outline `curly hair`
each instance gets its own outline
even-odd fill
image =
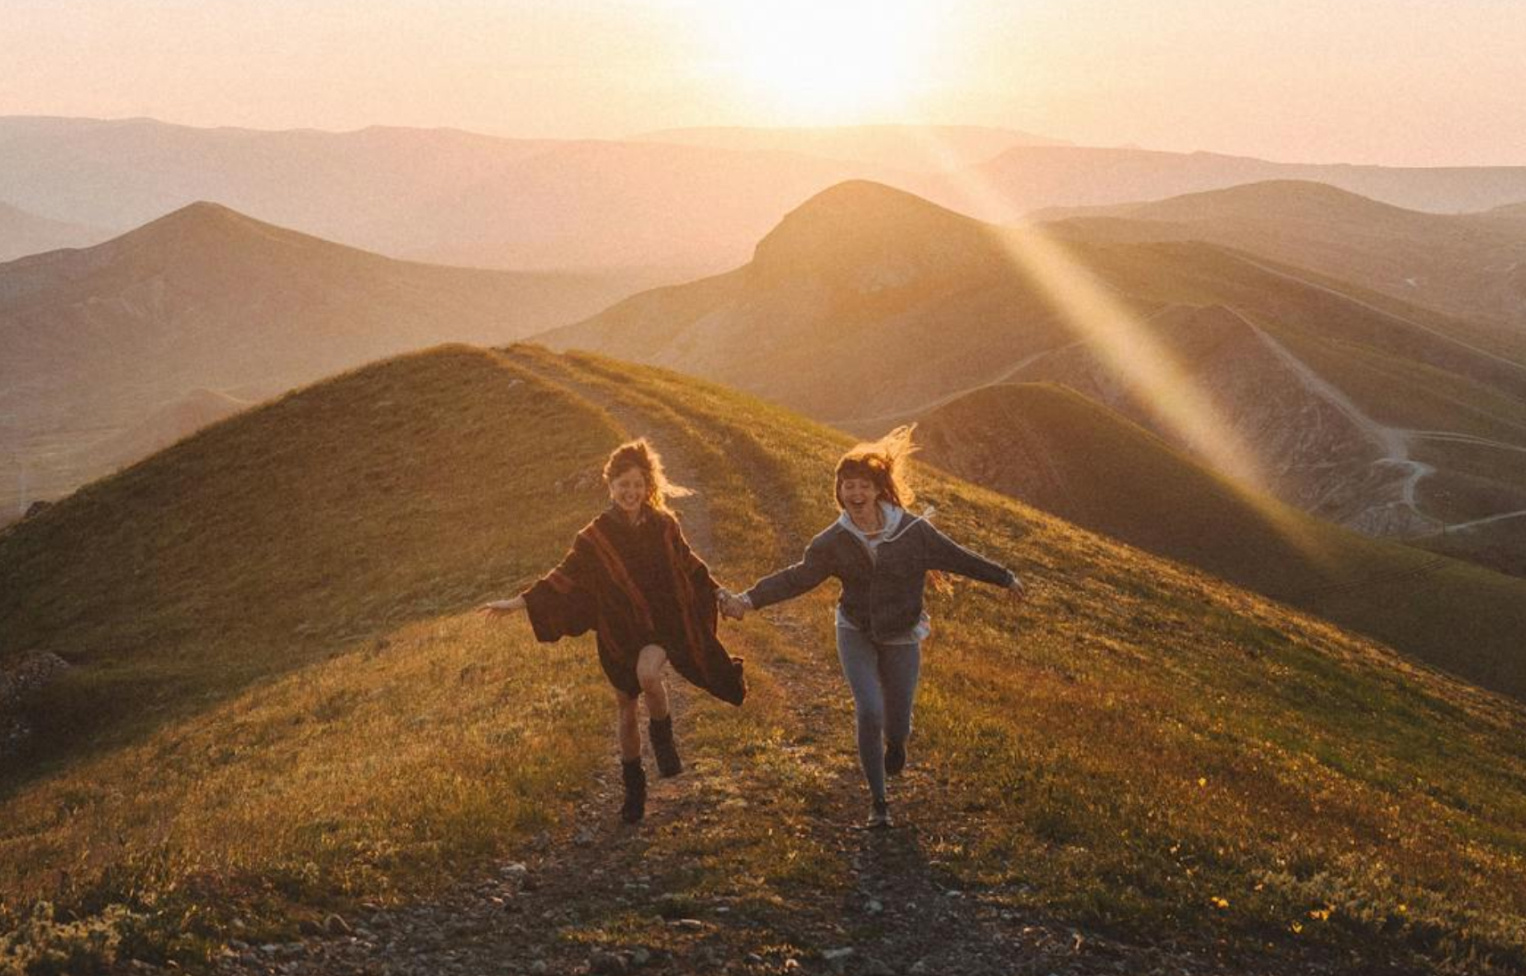
[[[660,453],[643,437],[618,446],[609,456],[603,470],[603,479],[606,486],[614,480],[633,468],[641,471],[646,481],[647,495],[644,501],[655,510],[671,514],[666,499],[693,495],[691,490],[672,483],[666,477]]]
[[[918,448],[911,442],[916,425],[912,424],[896,428],[877,441],[859,444],[843,455],[837,464],[834,485],[834,499],[841,509],[841,489],[843,481],[848,478],[864,478],[874,484],[879,498],[904,509],[915,501],[915,494],[910,484],[906,461]]]

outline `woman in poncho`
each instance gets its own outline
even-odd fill
[[[692,552],[666,499],[688,492],[666,482],[659,454],[643,438],[620,446],[610,456],[602,473],[611,498],[611,507],[580,530],[562,563],[516,598],[484,604],[480,611],[492,617],[527,610],[536,637],[545,643],[595,630],[600,663],[615,692],[624,795],[621,817],[630,824],[644,817],[646,786],[638,721],[638,698],[645,695],[649,717],[649,737],[661,776],[677,775],[683,767],[674,742],[671,712],[661,670],[669,664],[688,681],[729,703],[741,705],[746,690],[741,659],[729,656],[716,636],[718,586],[705,563]]]

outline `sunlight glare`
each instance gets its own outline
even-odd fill
[[[1314,521],[1289,519],[1287,507],[1275,503],[1258,457],[1225,414],[1215,397],[1178,363],[1169,347],[1113,293],[1110,287],[1041,228],[996,230],[997,238],[1013,267],[1032,277],[1050,306],[1069,323],[1077,336],[1153,416],[1159,425],[1227,478],[1227,484],[1265,523],[1317,565],[1324,567],[1334,565],[1321,537],[1311,529]],[[957,190],[964,212],[996,212],[1004,197],[973,169],[956,171]],[[924,131],[922,139],[937,141],[935,132]]]
[[[909,0],[886,0],[827,3],[780,0],[769,3],[743,2],[717,3],[704,8],[711,19],[717,73],[758,111],[795,124],[863,121],[865,116],[903,111],[927,75],[928,44],[936,19],[931,4]]]

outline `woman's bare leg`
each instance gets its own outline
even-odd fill
[[[666,650],[656,645],[649,645],[642,649],[638,658],[637,675],[647,701],[649,717],[649,737],[660,775],[667,777],[678,775],[684,768],[676,748],[666,686],[662,678],[662,668],[667,662]]]
[[[615,694],[617,713],[617,731],[622,761],[640,760],[641,755],[641,740],[638,721],[638,698],[627,695],[616,689]]]
[[[669,703],[667,690],[662,677],[662,669],[667,662],[666,650],[657,645],[646,645],[639,653],[637,667],[637,678],[646,699],[648,714],[651,719],[661,721],[669,716]]]

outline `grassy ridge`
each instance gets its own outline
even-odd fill
[[[553,488],[580,475],[618,436],[606,417],[486,353],[466,347],[445,347],[354,371],[226,422],[72,496],[42,517],[19,525],[0,539],[1,660],[31,650],[50,650],[86,667],[37,710],[41,743],[66,755],[87,741],[153,725],[157,713],[326,655],[344,642],[459,608],[496,585],[526,576],[557,552],[587,513],[577,513]]]
[[[402,897],[556,819],[590,769],[609,763],[602,684],[585,643],[536,648],[521,629],[494,629],[454,615],[490,591],[504,592],[556,558],[573,529],[603,502],[597,490],[567,491],[566,478],[592,470],[619,434],[585,396],[556,388],[555,373],[634,408],[651,407],[697,470],[720,541],[734,531],[749,544],[720,546],[719,575],[737,582],[790,558],[831,515],[830,468],[848,439],[763,403],[671,374],[588,358],[451,349],[384,363],[306,391],[305,425],[281,424],[277,406],[215,429],[92,490],[94,508],[60,506],[43,525],[58,540],[99,538],[114,514],[154,523],[137,498],[174,499],[156,478],[197,485],[258,439],[328,446],[303,457],[328,477],[377,454],[429,485],[439,466],[466,458],[412,530],[425,555],[395,544],[387,575],[314,584],[312,567],[291,565],[291,575],[330,594],[311,640],[190,612],[180,589],[144,590],[138,603],[101,603],[75,618],[50,603],[38,527],[0,539],[0,572],[30,580],[32,600],[8,606],[36,644],[80,644],[139,614],[199,632],[152,651],[101,653],[101,668],[174,670],[190,694],[148,727],[118,721],[34,763],[0,803],[0,889],[13,899],[51,894],[86,912],[109,903],[175,905],[174,921],[210,940],[237,910],[270,925],[329,900]],[[1021,609],[974,583],[936,597],[914,762],[937,771],[938,791],[908,798],[937,855],[996,898],[1091,926],[1297,959],[1308,949],[1478,971],[1526,967],[1526,716],[1518,706],[1408,663],[1380,647],[1201,575],[1123,547],[992,493],[926,470],[921,491],[950,535],[1023,571],[1034,593]],[[761,912],[787,913],[800,894],[854,883],[808,834],[771,828],[816,804],[819,766],[784,751],[820,739],[821,760],[846,765],[852,749],[844,688],[835,729],[794,729],[784,711],[787,665],[833,673],[828,588],[728,632],[728,644],[748,657],[756,695],[742,711],[701,703],[694,722],[702,752],[778,779],[778,806],[686,840],[695,892],[745,879]],[[283,478],[278,465],[227,502],[261,512],[289,560],[327,566],[326,532],[367,540],[404,504],[353,475],[294,534],[262,488]],[[367,382],[423,369],[396,437],[377,436]],[[161,554],[159,564],[207,569],[188,555],[210,544],[191,532]],[[399,605],[403,616],[356,636],[355,606],[380,618]],[[242,659],[266,667],[254,684],[229,665]],[[331,423],[372,435],[328,439]],[[203,460],[170,462],[196,444]]]

